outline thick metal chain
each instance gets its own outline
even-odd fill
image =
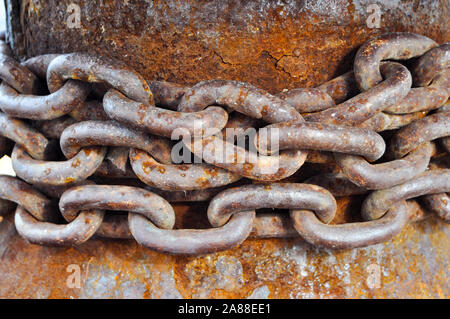
[[[314,88],[296,88],[273,95],[248,83],[224,80],[203,81],[191,87],[162,81],[147,81],[138,73],[119,61],[83,53],[51,54],[34,57],[20,63],[14,59],[8,46],[0,40],[0,154],[10,156],[17,177],[0,176],[0,207],[2,215],[16,207],[14,220],[18,234],[33,244],[62,246],[79,245],[95,235],[114,238],[134,238],[138,243],[157,251],[174,254],[203,254],[233,248],[250,236],[262,238],[299,236],[314,245],[336,249],[356,248],[387,241],[400,232],[408,221],[417,220],[418,203],[411,199],[421,197],[419,202],[446,222],[450,222],[450,108],[447,102],[450,94],[450,44],[439,45],[427,37],[409,33],[389,33],[377,37],[362,45],[356,55],[353,70]],[[176,218],[171,202],[209,201],[207,216],[211,225],[210,229],[174,229]],[[333,224],[337,208],[335,197],[368,194],[361,206],[361,223]],[[328,169],[314,176],[301,168],[306,163],[321,163]],[[288,209],[290,213],[256,214],[255,210],[264,208]],[[410,60],[405,65],[392,60]],[[181,152],[184,160],[175,159]]]

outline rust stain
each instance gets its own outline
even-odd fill
[[[64,179],[66,184],[68,184],[73,182],[76,180],[72,177],[67,177]]]
[[[202,80],[218,78],[247,81],[272,93],[278,92],[285,88],[308,87],[317,85],[350,69],[355,49],[366,40],[387,31],[408,31],[426,35],[441,43],[450,40],[450,32],[446,27],[445,3],[435,0],[428,6],[416,6],[414,1],[403,1],[395,5],[388,1],[381,1],[382,15],[381,29],[367,28],[366,21],[368,14],[365,9],[370,2],[324,1],[313,5],[308,2],[290,2],[284,5],[270,1],[246,2],[236,3],[216,1],[207,5],[199,1],[192,1],[185,5],[175,7],[163,2],[156,2],[151,6],[145,2],[131,2],[126,4],[116,1],[105,1],[99,4],[86,1],[82,2],[83,22],[80,29],[66,28],[66,10],[69,0],[53,3],[40,0],[32,2],[41,10],[30,10],[28,5],[22,6],[23,18],[27,23],[24,32],[24,43],[16,41],[14,51],[20,55],[35,56],[43,53],[81,51],[106,55],[123,61],[149,79],[165,80],[193,85]],[[129,52],[141,52],[136,55]]]

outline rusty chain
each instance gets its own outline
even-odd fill
[[[415,215],[421,204],[445,222],[450,222],[450,106],[447,101],[450,94],[450,43],[439,45],[427,37],[409,33],[387,33],[370,40],[360,47],[355,57],[353,70],[313,88],[295,88],[273,95],[248,83],[228,80],[206,80],[191,87],[163,81],[148,81],[121,61],[85,53],[49,54],[34,57],[19,63],[6,43],[0,41],[0,156],[9,155],[17,177],[0,176],[0,207],[2,215],[15,209],[14,221],[18,234],[33,244],[65,246],[79,245],[95,235],[110,238],[135,239],[138,243],[157,251],[174,254],[205,254],[233,248],[249,237],[274,238],[299,236],[314,245],[335,249],[350,249],[387,241],[399,233],[408,222],[421,219]],[[207,216],[211,226],[207,229],[175,229],[176,215],[171,203],[209,201]],[[359,221],[343,224],[334,222],[337,206],[335,197],[365,195]],[[324,165],[329,168],[315,174],[308,174],[307,165]],[[289,213],[255,213],[260,209],[289,209]]]

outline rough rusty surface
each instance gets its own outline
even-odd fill
[[[125,2],[110,0],[95,2],[84,0],[38,0],[26,1],[8,0],[9,6],[19,12],[9,17],[15,36],[7,35],[17,55],[30,57],[42,54],[81,51],[101,54],[122,60],[151,80],[167,80],[184,84],[194,84],[202,80],[218,78],[247,81],[272,93],[276,93],[285,88],[308,87],[317,85],[349,70],[356,48],[369,39],[386,32],[405,31],[418,33],[429,37],[439,43],[448,42],[450,34],[448,18],[449,6],[445,0],[435,0],[425,3],[413,1],[376,1],[370,0],[348,1],[296,1],[276,2],[263,0],[250,2],[230,1],[152,2],[132,0]],[[65,23],[69,15],[66,10],[70,3],[79,4],[81,9],[81,29],[69,29]],[[380,28],[367,28],[366,21],[368,17],[367,6],[373,3],[379,4],[381,11]]]
[[[402,232],[389,242],[370,247],[338,252],[314,247],[297,238],[291,239],[249,239],[233,250],[203,256],[191,257],[172,256],[158,253],[143,247],[131,240],[92,239],[84,244],[75,248],[58,248],[30,245],[18,236],[8,215],[0,225],[2,261],[0,265],[0,297],[67,298],[93,297],[116,298],[258,298],[376,298],[414,298],[433,297],[448,298],[450,294],[447,278],[449,265],[447,241],[450,234],[450,227],[432,217],[416,224],[408,224]],[[198,212],[206,212],[206,207],[201,205],[185,205],[176,207],[178,226],[190,227],[201,224],[207,226],[206,218]],[[67,267],[74,264],[81,268],[81,288],[70,288],[66,283],[71,272],[67,272]],[[380,288],[369,288],[371,269],[380,266]],[[354,205],[349,205],[348,200],[339,200],[340,210],[348,213],[355,209]]]
[[[274,94],[286,89],[316,86],[349,70],[358,46],[370,38],[388,31],[408,31],[425,35],[440,43],[450,41],[448,1],[435,0],[424,3],[413,1],[300,1],[273,2],[269,1],[240,2],[235,1],[152,2],[131,0],[126,2],[107,0],[98,2],[65,0],[7,0],[9,40],[18,56],[29,57],[41,54],[80,51],[97,53],[122,60],[150,80],[165,80],[191,85],[203,80],[218,78],[249,82]],[[432,216],[420,223],[408,224],[402,232],[387,243],[348,251],[336,252],[311,246],[300,239],[249,239],[233,250],[196,257],[183,257],[160,254],[145,248],[132,241],[93,239],[75,248],[58,248],[30,245],[17,235],[10,214],[0,221],[0,297],[24,297],[47,298],[65,297],[148,298],[216,298],[220,297],[247,298],[428,297],[449,298],[449,260],[448,256],[450,228]],[[176,204],[177,228],[209,228],[206,216],[206,204]],[[337,223],[358,219],[360,204],[343,197],[338,202]],[[81,29],[70,29],[65,26],[67,5],[73,2],[81,5]],[[367,6],[375,2],[382,9],[381,28],[372,30],[366,27]],[[343,87],[336,85],[332,88],[334,103],[340,103],[357,92],[350,90],[352,80],[346,79]],[[69,288],[67,267],[72,264],[81,266],[82,288]],[[372,269],[381,269],[380,287],[370,289],[368,282]]]

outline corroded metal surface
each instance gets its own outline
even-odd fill
[[[370,247],[338,252],[314,247],[298,239],[249,239],[233,250],[198,257],[184,257],[161,254],[142,247],[132,240],[93,239],[75,248],[55,248],[30,245],[18,236],[8,215],[0,224],[0,253],[2,257],[0,265],[0,297],[31,297],[36,298],[81,297],[130,298],[212,298],[227,297],[238,298],[333,298],[338,297],[361,298],[381,297],[400,298],[438,297],[449,298],[450,294],[448,282],[449,269],[448,242],[450,227],[432,217],[421,222],[407,225],[403,231],[391,241]],[[177,220],[190,220],[190,225],[202,223],[208,225],[201,211],[206,213],[206,207],[192,205],[175,207],[178,212]],[[68,265],[79,265],[81,272],[81,288],[70,288],[67,284],[68,277],[74,272],[67,272]],[[380,286],[371,290],[370,276],[374,270],[380,270]],[[340,210],[351,210],[346,201],[340,201]],[[190,227],[186,221],[183,226]]]
[[[266,0],[256,1],[192,1],[188,2],[168,1],[131,1],[43,0],[22,1],[7,0],[9,11],[17,11],[8,18],[14,31],[14,37],[9,36],[14,52],[20,56],[32,57],[40,54],[82,51],[101,54],[122,60],[149,80],[164,80],[180,83],[194,84],[202,80],[219,78],[249,82],[274,94],[285,88],[309,87],[320,84],[349,70],[357,47],[369,39],[386,32],[405,31],[426,35],[438,43],[449,41],[448,0],[434,0],[423,3],[414,1],[364,0],[348,1],[326,0],[318,2],[289,0],[284,2]],[[67,27],[67,6],[72,3],[80,5],[80,29]],[[374,3],[379,5],[381,12],[380,28],[368,28],[366,22],[369,16],[367,7]]]

